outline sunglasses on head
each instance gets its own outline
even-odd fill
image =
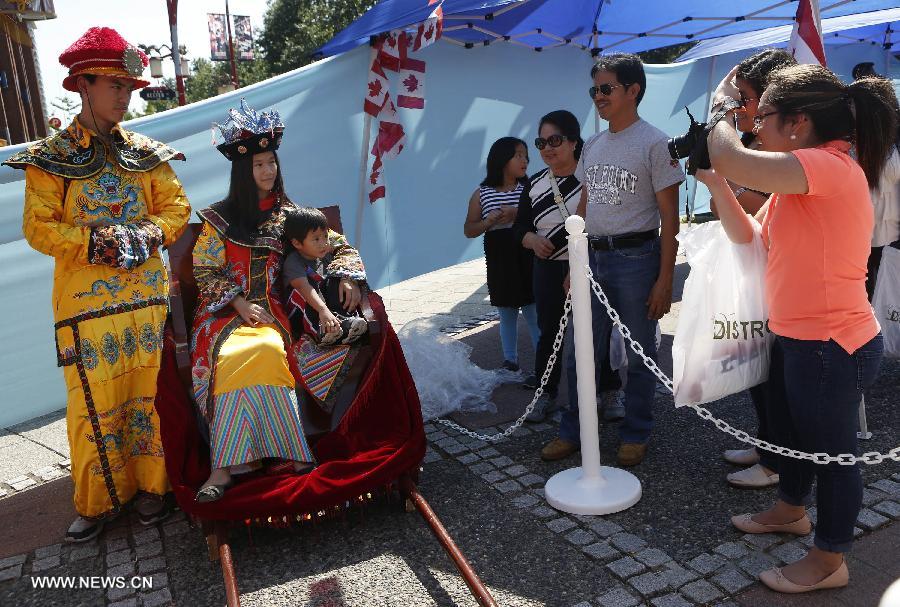
[[[605,96],[610,96],[613,90],[617,88],[627,86],[623,84],[611,84],[605,83],[599,86],[591,86],[589,89],[589,96],[593,99],[596,97],[598,92]]]
[[[548,144],[552,148],[558,148],[567,138],[565,135],[555,134],[547,138],[538,137],[534,141],[535,147],[539,150],[543,150]]]

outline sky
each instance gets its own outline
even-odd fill
[[[43,90],[49,116],[63,117],[61,112],[49,104],[64,94],[77,103],[77,95],[62,88],[61,83],[68,73],[58,60],[59,55],[91,26],[113,27],[131,44],[172,45],[165,0],[122,1],[118,0],[55,0],[56,19],[36,21],[34,32],[43,85]],[[209,58],[209,41],[207,13],[225,13],[225,0],[180,0],[178,8],[178,28],[179,44],[187,47],[188,59]],[[254,39],[262,26],[268,0],[229,0],[229,8],[232,15],[250,15]],[[144,103],[135,92],[130,107],[131,111],[142,111]],[[174,66],[169,58],[163,61],[164,76],[174,77]],[[143,74],[150,79],[148,67]]]

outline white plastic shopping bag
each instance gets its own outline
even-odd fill
[[[675,406],[708,403],[744,390],[765,381],[768,376],[772,335],[768,329],[768,311],[765,303],[764,280],[767,252],[761,239],[759,224],[754,221],[754,239],[746,244],[731,243],[719,221],[702,224],[678,236],[682,243],[691,269],[684,288],[680,314],[672,349]]]
[[[900,358],[900,250],[885,245],[883,252],[872,303],[876,317],[881,327],[884,339],[885,357]]]

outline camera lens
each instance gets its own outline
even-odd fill
[[[694,135],[689,131],[683,135],[670,138],[668,141],[668,149],[670,156],[673,160],[677,160],[685,158],[689,156],[694,146]]]

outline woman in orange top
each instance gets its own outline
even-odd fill
[[[698,179],[706,183],[716,200],[723,227],[735,243],[750,242],[757,228],[735,199],[725,179],[773,194],[756,217],[762,221],[762,238],[769,251],[766,284],[770,328],[776,335],[769,378],[773,442],[790,448],[833,455],[856,452],[857,411],[863,389],[875,382],[883,351],[883,340],[865,291],[866,267],[874,219],[868,190],[878,179],[896,133],[895,95],[889,83],[876,79],[863,79],[848,86],[822,66],[800,65],[776,71],[762,96],[754,123],[760,147],[753,151],[742,146],[729,114],[712,129],[708,141],[713,171],[698,171]],[[775,591],[794,593],[847,585],[849,576],[843,553],[849,551],[863,492],[858,466],[824,465],[780,456],[778,501],[769,511],[732,517],[733,525],[747,533],[785,532],[804,536],[812,530],[805,508],[816,480],[818,515],[815,544],[804,558],[785,567],[761,572],[760,580]],[[717,88],[713,113],[738,106],[732,71]],[[860,163],[848,154],[854,144]]]

